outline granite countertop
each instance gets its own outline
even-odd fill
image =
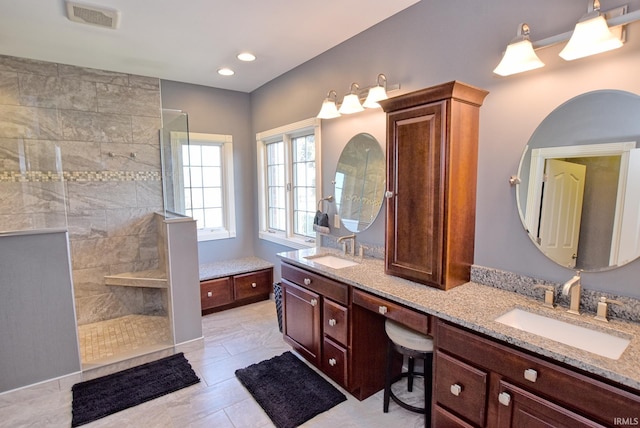
[[[603,377],[640,391],[640,323],[612,320],[608,323],[594,320],[594,313],[571,315],[562,307],[544,308],[541,301],[512,292],[472,282],[445,291],[384,274],[384,260],[369,258],[353,259],[360,262],[356,265],[339,269],[333,269],[316,263],[306,257],[326,254],[343,255],[339,250],[323,247],[280,253],[279,257],[284,261],[307,269],[418,310],[546,357]],[[610,359],[504,325],[495,321],[497,317],[515,308],[518,308],[630,339],[630,344],[618,360]]]
[[[246,257],[248,258],[243,258],[224,261],[200,264],[199,269],[200,277],[200,281],[218,278],[265,269],[273,267],[273,264],[257,257]]]

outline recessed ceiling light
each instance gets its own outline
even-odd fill
[[[235,74],[235,72],[229,68],[228,68],[224,67],[226,68],[221,68],[217,70],[218,74],[225,76],[231,76]]]
[[[249,62],[254,61],[256,58],[256,56],[251,53],[247,52],[243,52],[239,54],[238,53],[237,58],[242,61]]]

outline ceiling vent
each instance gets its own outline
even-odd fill
[[[71,21],[81,23],[107,28],[115,29],[119,26],[120,11],[114,9],[110,9],[97,6],[84,4],[70,1],[66,1],[67,16]]]

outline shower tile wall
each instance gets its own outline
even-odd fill
[[[104,286],[104,275],[158,268],[157,232],[153,212],[162,209],[159,132],[161,107],[159,79],[0,55],[0,207],[0,231],[64,226],[64,196],[66,200],[78,324],[84,324],[131,314],[158,314],[164,310],[160,290]],[[55,145],[61,149],[64,187],[57,175],[52,149]],[[21,154],[27,154],[30,163],[20,162]]]

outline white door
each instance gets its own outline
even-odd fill
[[[634,149],[629,152],[629,160],[623,205],[619,244],[617,251],[612,250],[612,254],[611,265],[622,265],[634,260],[640,256],[640,186],[637,185],[640,183],[640,149]]]
[[[547,159],[545,167],[545,181],[542,201],[539,237],[541,250],[552,259],[565,266],[573,268],[576,264],[586,172],[586,166],[555,159]]]

